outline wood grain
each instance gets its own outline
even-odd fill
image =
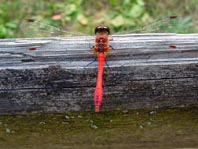
[[[90,48],[94,42],[94,36],[68,37],[36,38],[0,39],[0,114],[10,113],[39,112],[55,112],[78,111],[89,111],[94,110],[93,99],[97,69],[97,61],[87,66],[85,66],[95,59]],[[152,34],[138,34],[118,35],[110,37],[110,44],[114,48],[108,56],[107,61],[109,68],[105,65],[104,76],[104,94],[102,106],[102,111],[119,109],[148,108],[184,106],[186,105],[198,106],[198,34],[150,33]],[[32,51],[29,48],[37,48]]]

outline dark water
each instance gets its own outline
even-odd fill
[[[100,149],[119,149],[123,148],[127,149],[132,148],[182,148],[198,148],[198,108],[194,108],[182,107],[184,108],[160,109],[156,109],[150,110],[146,109],[138,110],[125,110],[105,112],[100,113],[84,112],[65,113],[63,114],[37,114],[15,115],[4,115],[0,116],[0,148],[18,148],[23,149],[30,148],[41,149],[46,148],[73,149],[87,149],[91,148]]]

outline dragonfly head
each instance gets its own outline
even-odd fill
[[[103,32],[106,32],[109,36],[110,32],[110,28],[108,26],[100,25],[96,27],[95,30],[95,34]]]

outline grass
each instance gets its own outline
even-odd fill
[[[0,146],[3,148],[25,148],[28,146],[34,148],[54,148],[58,146],[58,148],[71,147],[85,147],[83,148],[92,147],[104,148],[107,147],[117,148],[137,147],[147,148],[158,147],[156,148],[173,147],[179,148],[188,147],[198,147],[198,118],[197,114],[198,110],[197,108],[189,108],[180,108],[145,110],[115,111],[99,113],[81,112],[58,114],[38,114],[12,115],[0,116]]]
[[[26,19],[30,18],[41,21],[45,23],[60,27],[64,29],[75,30],[87,33],[93,33],[93,28],[100,24],[106,24],[111,27],[112,31],[122,31],[126,29],[130,29],[147,24],[152,21],[172,15],[184,16],[193,18],[187,20],[187,24],[192,23],[193,26],[196,27],[198,23],[197,14],[198,8],[196,0],[188,0],[182,1],[182,3],[178,0],[173,1],[169,0],[165,1],[159,0],[161,1],[150,0],[152,1],[144,0],[109,0],[108,2],[105,0],[98,1],[84,0],[66,0],[68,1],[62,0],[58,1],[52,0],[45,1],[29,0],[14,1],[10,0],[0,0],[0,16],[1,14],[0,23],[0,38],[20,37],[20,33],[23,31],[20,28],[21,23]]]

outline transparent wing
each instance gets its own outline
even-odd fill
[[[193,29],[192,21],[192,17],[190,16],[186,17],[170,16],[163,19],[158,20],[150,24],[148,24],[139,28],[132,30],[127,30],[123,32],[120,32],[114,34],[116,35],[123,34],[140,33],[193,33],[198,31],[194,27]]]
[[[27,49],[28,53],[31,57],[31,61],[33,61],[39,64],[46,65],[56,63],[58,63],[68,68],[72,66],[73,67],[82,67],[84,66],[91,61],[92,57],[94,58],[93,53],[91,49],[94,43],[94,36],[92,36],[82,33],[78,32],[68,31],[62,30],[53,26],[37,21],[32,20],[28,20],[24,22],[23,22],[20,27],[22,34],[23,32],[23,37],[31,37],[29,38],[38,37],[57,37],[55,38],[43,38],[42,40],[36,39],[31,39],[31,43]],[[29,59],[25,59],[24,62],[26,62],[30,61]],[[65,38],[58,38],[60,37],[64,36],[63,37]],[[40,43],[40,42],[44,42],[45,43]]]
[[[146,65],[152,63],[156,65],[161,62],[162,63],[166,62],[173,64],[176,60],[187,61],[189,57],[193,59],[196,55],[192,54],[197,48],[197,34],[182,34],[185,33],[197,33],[197,29],[193,27],[192,22],[192,17],[182,17],[172,16],[161,20],[158,20],[151,24],[149,24],[141,28],[134,30],[128,30],[124,32],[120,32],[112,35],[110,42],[110,44],[115,50],[111,50],[110,61],[112,58],[112,65],[114,65],[113,60],[118,60],[115,65],[119,66],[126,66],[130,64],[135,66],[138,65]],[[144,33],[142,34],[135,34],[137,33]],[[179,35],[177,33],[183,33]],[[185,40],[189,38],[191,40]]]
[[[152,23],[134,30],[128,30],[123,32],[119,32],[110,36],[110,43],[114,49],[138,48],[148,46],[146,41],[150,40],[152,35],[155,40],[159,40],[157,38],[160,36],[164,36],[168,41],[168,37],[169,38],[167,33],[195,33],[198,31],[192,25],[192,19],[190,16],[186,17],[171,16],[163,19],[158,20]],[[167,48],[176,48],[176,47],[175,43],[168,43],[170,44],[165,47]],[[131,37],[133,36],[135,37],[131,40],[132,39],[124,39],[123,41],[123,36],[127,36]],[[138,36],[139,36],[139,38],[135,38]],[[154,44],[155,44],[155,42],[151,43]],[[149,32],[151,35],[148,34]],[[155,34],[155,35],[153,34],[154,32]]]
[[[60,29],[55,27],[48,24],[43,23],[39,21],[31,20],[33,19],[29,19],[25,21],[20,25],[20,29],[22,33],[22,36],[27,37],[46,37],[63,36],[87,36],[89,35],[79,32],[73,32]]]

